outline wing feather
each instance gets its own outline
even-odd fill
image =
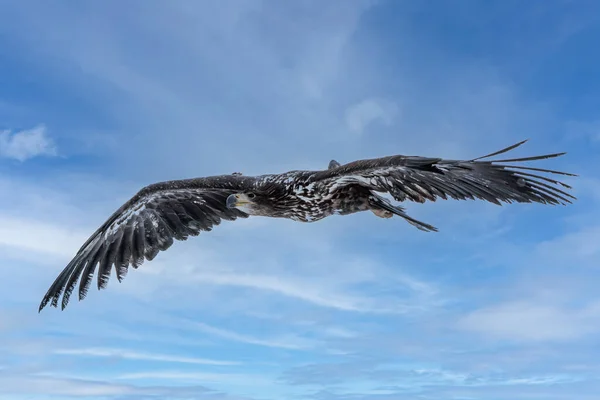
[[[118,281],[122,281],[126,275],[130,266],[137,268],[146,260],[150,261],[156,257],[159,252],[167,250],[175,240],[185,240],[191,236],[197,236],[202,231],[209,231],[223,220],[232,220],[249,217],[243,211],[226,208],[226,199],[229,195],[251,187],[254,178],[233,176],[221,176],[208,178],[163,182],[145,187],[114,213],[84,244],[51,285],[39,306],[39,312],[49,303],[56,308],[62,294],[61,308],[66,308],[72,293],[79,282],[78,294],[81,301],[86,296],[94,275],[97,270],[97,288],[103,290],[107,285],[114,266]]]
[[[434,201],[438,198],[446,199],[451,198],[460,200],[471,199],[480,199],[496,204],[516,202],[534,202],[554,205],[571,203],[576,198],[564,189],[572,189],[568,184],[537,173],[577,176],[566,172],[505,163],[515,163],[560,157],[566,153],[556,153],[536,156],[495,160],[484,160],[490,157],[505,153],[518,147],[527,141],[523,141],[500,150],[471,160],[449,160],[438,158],[398,155],[366,160],[360,160],[329,170],[320,171],[314,174],[311,179],[325,186],[330,195],[348,185],[360,185],[379,192],[387,192],[399,201],[409,200],[416,202]]]

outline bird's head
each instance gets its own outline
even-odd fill
[[[229,195],[226,201],[227,208],[235,208],[250,215],[265,216],[272,214],[272,202],[270,198],[264,194],[263,194],[258,191],[251,191],[247,192],[243,192]]]

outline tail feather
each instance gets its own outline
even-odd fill
[[[437,228],[431,225],[415,219],[406,214],[402,207],[395,206],[385,199],[375,194],[374,194],[369,198],[369,202],[371,206],[383,209],[403,218],[410,224],[414,226],[420,230],[428,232],[436,232],[439,230]]]

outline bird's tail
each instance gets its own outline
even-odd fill
[[[408,223],[414,226],[420,230],[428,232],[436,232],[439,230],[437,228],[431,225],[415,219],[406,214],[403,208],[392,204],[387,200],[377,195],[373,194],[373,195],[369,197],[369,203],[371,207],[376,208],[382,209],[390,212],[405,219]]]

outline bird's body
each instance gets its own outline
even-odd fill
[[[84,299],[96,269],[98,289],[105,287],[114,267],[119,281],[123,279],[130,265],[136,268],[146,260],[150,261],[161,251],[167,250],[175,240],[185,240],[190,236],[196,236],[202,231],[210,231],[223,220],[232,220],[254,216],[285,218],[301,222],[314,222],[335,214],[344,215],[370,210],[379,217],[388,218],[398,215],[422,231],[436,231],[436,227],[409,217],[402,207],[393,204],[378,193],[386,193],[398,201],[424,202],[439,199],[479,199],[498,204],[505,202],[556,204],[570,203],[574,197],[559,187],[570,189],[568,185],[533,172],[572,175],[567,173],[503,163],[529,161],[556,157],[564,153],[514,159],[489,161],[483,159],[509,151],[525,142],[521,142],[503,150],[471,160],[449,160],[438,158],[398,155],[354,162],[343,165],[332,159],[327,169],[316,171],[297,171],[257,176],[246,176],[238,172],[226,175],[163,182],[146,186],[122,206],[86,241],[72,260],[59,275],[49,289],[40,305],[40,310],[50,303],[56,307],[62,293],[62,309],[67,305],[71,294],[79,279],[79,298]]]
[[[281,218],[286,218],[300,222],[314,222],[335,214],[345,215],[369,209],[368,200],[369,190],[359,187],[349,187],[342,190],[329,193],[326,186],[321,183],[312,182],[313,171],[291,171],[283,174],[259,176],[253,184],[251,191],[259,191],[264,187],[268,188],[266,194],[278,206],[262,209],[248,210],[248,214],[252,215]],[[244,210],[243,206],[238,208]]]

